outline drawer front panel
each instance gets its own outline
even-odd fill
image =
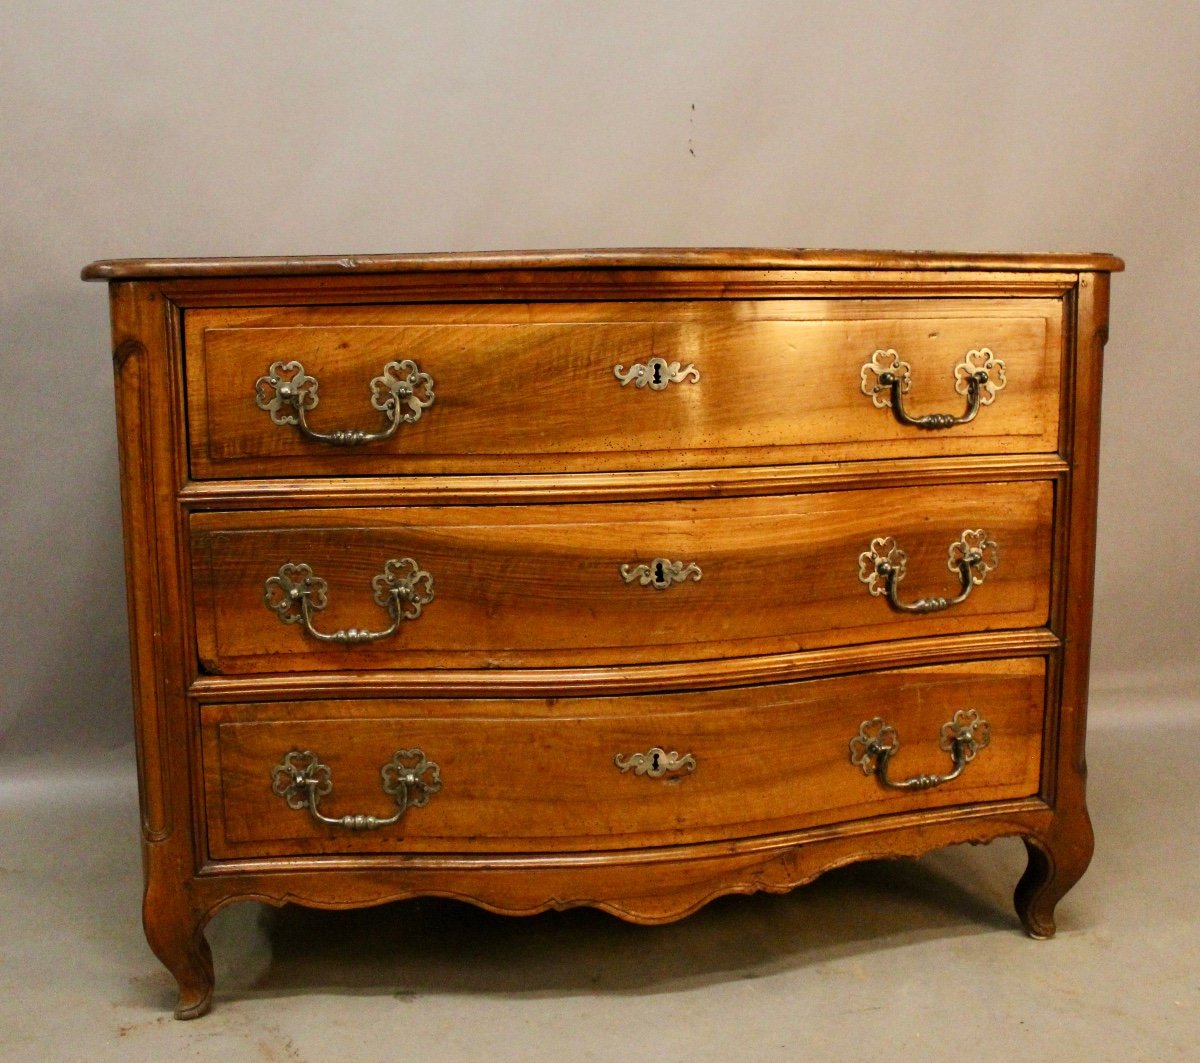
[[[1048,622],[1054,485],[1049,481],[832,492],[795,496],[625,504],[212,513],[192,516],[198,650],[205,669],[218,673],[460,667],[525,667],[644,663],[785,652],[887,639],[1042,626]],[[979,582],[958,605],[920,615],[889,606],[882,580],[864,571],[863,556],[889,536],[906,557],[905,576],[896,586],[901,603],[959,594],[961,569],[950,570],[950,551],[966,531],[981,531],[997,545]],[[350,644],[324,641],[306,631],[296,587],[303,570],[321,585],[310,599],[309,622],[317,633],[395,630],[388,638]],[[415,599],[403,611],[420,615],[397,622],[388,602],[388,573],[408,579]]]
[[[736,302],[344,307],[192,310],[184,318],[192,474],[198,478],[458,472],[642,470],[900,457],[1054,451],[1057,447],[1062,335],[1061,300],[1060,299],[790,300]],[[912,414],[964,414],[969,404],[955,371],[970,351],[985,348],[1004,363],[1002,391],[981,393],[983,403],[970,423],[935,431],[907,425],[862,390],[879,375],[864,368],[878,351],[893,351],[910,369],[901,405]],[[296,367],[269,378],[274,362],[301,366],[317,403],[303,414],[315,434],[343,431],[383,432],[391,422],[389,413],[372,405],[374,378],[384,379],[385,366],[408,359],[433,382],[420,384],[407,421],[384,441],[348,446],[306,439],[296,425],[274,423],[295,415],[278,388],[296,382]]]
[[[1041,658],[919,668],[745,689],[640,697],[513,701],[355,701],[207,706],[202,710],[204,770],[210,853],[215,858],[339,852],[515,852],[604,850],[744,837],[911,810],[1028,797],[1038,793],[1046,666]],[[954,781],[926,790],[891,790],[850,762],[850,744],[864,721],[879,715],[900,739],[888,769],[892,780],[950,772],[952,755],[938,745],[942,729],[961,710],[975,710],[989,726],[990,738]],[[316,807],[322,816],[392,816],[400,806],[383,788],[383,768],[399,750],[419,750],[428,763],[420,781],[441,783],[421,807],[411,802],[395,824],[370,831],[317,822],[303,797],[287,803],[289,775],[272,776],[290,752],[292,764],[318,763],[328,769]],[[659,749],[659,768],[637,773],[635,753],[650,757]],[[679,767],[669,768],[669,753],[678,753]]]

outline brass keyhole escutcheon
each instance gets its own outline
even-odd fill
[[[696,563],[686,563],[682,561],[673,561],[667,558],[655,558],[650,564],[643,563],[633,566],[626,564],[620,565],[620,574],[625,583],[638,583],[643,586],[651,586],[658,590],[664,590],[678,583],[683,583],[689,580],[700,581],[702,574],[700,568]]]
[[[674,776],[664,781],[671,783],[677,783],[696,770],[697,764],[696,757],[689,753],[681,754],[676,751],[667,751],[661,747],[654,747],[645,752],[636,752],[626,757],[619,753],[614,756],[613,760],[615,765],[622,774],[631,772],[636,776],[642,776],[653,779],[661,779],[669,775]]]
[[[700,382],[700,371],[691,363],[684,367],[678,360],[669,362],[660,356],[651,357],[646,363],[634,363],[627,368],[620,364],[614,366],[613,373],[623,387],[631,383],[639,390],[648,387],[653,391],[662,391],[673,383]]]

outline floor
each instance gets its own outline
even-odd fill
[[[173,984],[146,947],[140,928],[136,800],[131,749],[73,764],[51,757],[7,767],[0,780],[0,1061],[356,1061],[660,1060],[664,1061],[995,1060],[1146,1063],[1200,1059],[1200,850],[1195,837],[1200,815],[1200,702],[1164,694],[1137,697],[1115,690],[1094,694],[1089,756],[1097,854],[1087,875],[1058,908],[1058,937],[1037,943],[1021,935],[1009,900],[1025,858],[1019,841],[944,850],[917,861],[865,864],[835,872],[786,896],[725,897],[679,924],[641,929],[588,909],[512,920],[451,902],[417,900],[367,912],[338,913],[242,904],[220,913],[208,929],[217,964],[217,996],[212,1014],[188,1024],[172,1020]]]

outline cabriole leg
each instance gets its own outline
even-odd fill
[[[174,1015],[178,1019],[192,1019],[203,1015],[210,1009],[214,986],[213,956],[203,931],[209,916],[195,912],[184,898],[147,887],[143,909],[143,925],[151,949],[176,980],[180,991]]]
[[[1056,905],[1082,876],[1090,862],[1094,845],[1090,823],[1085,820],[1082,825],[1076,825],[1072,832],[1064,831],[1056,838],[1025,837],[1024,841],[1028,856],[1028,865],[1015,890],[1014,903],[1018,915],[1028,934],[1035,939],[1053,938],[1056,930],[1054,915]],[[1064,841],[1064,835],[1069,836],[1070,841]]]

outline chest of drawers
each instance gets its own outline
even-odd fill
[[[1030,855],[1014,904],[1031,936],[1052,935],[1054,907],[1088,865],[1093,841],[1084,799],[1084,749],[1101,365],[1113,258],[1105,255],[949,255],[773,250],[696,250],[98,262],[83,275],[110,283],[149,942],[180,984],[180,1018],[208,1010],[214,978],[203,927],[216,910],[238,899],[346,908],[435,893],[512,915],[589,904],[642,924],[678,919],[721,893],[790,889],[850,859],[917,854],[952,843],[1021,835]]]

